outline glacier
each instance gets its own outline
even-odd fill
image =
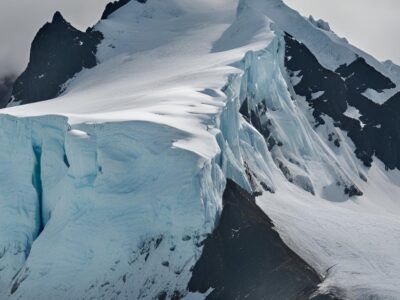
[[[322,30],[277,0],[219,0],[150,0],[145,3],[131,1],[94,26],[105,36],[97,50],[98,65],[80,72],[66,84],[63,94],[52,100],[0,110],[0,181],[0,299],[156,299],[164,296],[173,299],[204,299],[208,294],[191,294],[187,290],[193,267],[201,255],[204,241],[217,226],[223,208],[222,200],[227,180],[232,180],[248,192],[257,195],[257,204],[272,220],[277,231],[289,247],[318,272],[323,280],[319,291],[323,293],[334,292],[343,299],[394,299],[398,293],[400,234],[399,211],[400,174],[398,170],[385,170],[384,164],[375,157],[369,169],[356,156],[354,142],[327,116],[323,116],[324,124],[316,127],[312,110],[304,97],[297,95],[294,88],[301,79],[292,77],[285,67],[285,32],[289,31],[308,46],[324,66],[333,69],[363,53],[338,38],[330,31]],[[366,60],[381,70],[386,69],[370,56]]]
[[[185,273],[198,249],[199,239],[213,228],[220,205],[220,199],[224,184],[222,173],[208,162],[191,152],[173,148],[173,138],[185,138],[185,134],[169,127],[142,122],[84,125],[78,129],[70,129],[65,117],[44,117],[39,119],[2,119],[4,128],[16,129],[26,144],[19,144],[26,151],[7,153],[2,157],[2,170],[6,170],[6,163],[24,164],[26,168],[11,167],[20,171],[8,179],[22,182],[16,185],[15,191],[3,192],[13,196],[2,201],[2,220],[20,221],[13,226],[3,223],[2,238],[6,238],[2,258],[6,264],[7,269],[2,268],[2,280],[8,280],[20,269],[12,282],[11,294],[27,291],[31,297],[56,299],[67,290],[71,299],[101,291],[101,285],[118,279],[123,286],[123,279],[136,285],[124,293],[135,291],[139,294],[128,296],[138,298],[145,288],[145,281],[152,277],[159,287],[165,289],[168,273]],[[164,268],[166,275],[159,271],[156,277],[154,270],[165,261],[170,261],[169,268]],[[52,277],[46,289],[35,289],[38,280],[45,280]],[[124,275],[137,264],[142,276]],[[93,278],[88,274],[104,274],[104,278]],[[10,136],[4,135],[1,141],[5,145]],[[162,292],[153,287],[151,293]],[[150,263],[143,264],[150,256]],[[150,190],[153,197],[149,199]],[[109,293],[117,293],[116,289]],[[87,288],[93,285],[93,290]],[[143,275],[147,272],[149,277]]]

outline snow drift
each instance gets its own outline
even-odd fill
[[[113,10],[92,29],[101,33],[103,38],[96,51],[97,65],[78,73],[64,84],[64,91],[58,98],[28,105],[6,108],[0,117],[0,208],[0,297],[14,299],[156,299],[205,298],[209,294],[190,293],[187,288],[193,268],[203,252],[203,242],[216,227],[223,209],[222,201],[227,179],[258,196],[257,203],[272,219],[281,237],[306,263],[317,271],[322,284],[314,296],[332,294],[339,298],[362,299],[368,297],[393,298],[398,294],[397,279],[400,275],[400,261],[397,257],[400,225],[396,217],[400,209],[397,197],[400,189],[398,169],[385,170],[385,164],[374,156],[370,168],[357,156],[357,145],[329,113],[315,118],[315,108],[309,103],[329,94],[327,90],[309,91],[303,96],[296,87],[305,79],[303,70],[289,70],[285,36],[289,35],[308,48],[322,68],[335,73],[340,66],[349,65],[361,55],[365,63],[394,85],[399,82],[388,68],[336,36],[324,23],[304,18],[278,0],[203,1],[183,0],[149,0],[145,3],[131,1]],[[373,124],[361,116],[353,122]]]

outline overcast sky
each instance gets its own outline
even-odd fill
[[[312,15],[317,18],[321,18],[329,22],[332,29],[339,35],[346,38],[353,44],[365,51],[371,54],[380,60],[384,60],[391,59],[400,65],[400,0],[283,0],[290,6],[296,9],[306,16]]]
[[[391,59],[400,64],[400,41],[399,37],[400,21],[399,15],[400,9],[400,0],[283,0],[306,16],[311,14],[318,18],[322,18],[329,22],[336,33],[347,38],[352,43],[382,60]],[[27,64],[30,44],[35,34],[42,25],[51,18],[55,10],[60,10],[69,22],[82,30],[95,23],[99,18],[105,6],[110,0],[0,0],[0,76],[12,72],[20,73]]]

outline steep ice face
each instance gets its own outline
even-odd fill
[[[5,118],[1,118],[1,126],[2,130],[0,136],[1,144],[10,146],[1,150],[0,177],[2,183],[0,189],[1,222],[0,229],[0,245],[1,283],[1,287],[3,291],[13,277],[24,264],[34,240],[38,235],[40,228],[40,217],[39,201],[37,192],[32,184],[33,176],[33,170],[37,163],[32,146],[31,140],[29,137],[25,126],[20,126],[17,121],[10,119],[6,121]],[[21,184],[14,184],[17,182]]]
[[[201,252],[200,243],[214,227],[219,215],[226,176],[233,178],[250,191],[256,188],[261,192],[262,186],[251,179],[250,169],[261,170],[259,179],[272,190],[273,185],[268,166],[267,149],[261,135],[241,119],[238,113],[236,82],[240,82],[240,77],[233,76],[224,93],[218,91],[226,82],[228,73],[240,71],[224,65],[240,60],[249,48],[264,45],[271,36],[268,30],[251,44],[230,53],[208,54],[211,46],[225,28],[226,15],[210,28],[185,27],[203,40],[193,43],[197,39],[188,34],[191,48],[180,47],[188,42],[179,38],[173,52],[164,50],[171,47],[170,41],[161,43],[159,53],[169,54],[155,61],[140,73],[146,76],[139,81],[131,70],[138,69],[145,62],[134,59],[136,40],[130,41],[124,34],[122,26],[130,27],[132,9],[153,10],[156,6],[135,6],[142,4],[132,3],[132,7],[126,6],[126,16],[116,28],[110,25],[105,35],[104,48],[99,48],[99,56],[104,62],[92,70],[84,72],[71,83],[64,96],[57,101],[38,104],[38,114],[50,113],[51,109],[64,110],[73,129],[62,116],[51,126],[49,117],[42,116],[43,126],[37,126],[38,118],[15,119],[34,139],[23,140],[28,149],[37,144],[40,158],[36,172],[40,194],[33,200],[40,213],[40,227],[30,240],[29,251],[10,273],[10,278],[4,278],[5,292],[13,298],[42,297],[58,298],[95,297],[111,297],[152,298],[165,294],[171,297],[177,293],[185,293],[191,269]],[[183,14],[179,21],[165,17],[165,29],[172,32],[178,28],[185,28],[182,23],[191,21],[193,16]],[[110,94],[109,85],[105,85],[104,94],[100,89],[103,78],[119,85],[114,90],[114,104]],[[158,82],[159,90],[149,94],[153,100],[142,98],[152,80]],[[25,169],[24,185],[33,186],[30,180],[35,168]],[[142,28],[148,31],[159,21],[144,18]],[[107,40],[122,34],[118,40],[129,44],[116,44],[114,48],[108,47]],[[123,58],[117,68],[122,73],[110,72],[116,65],[120,54]],[[204,32],[211,32],[210,42],[204,45]],[[44,289],[36,290],[37,283],[48,281]],[[34,111],[21,106],[22,114],[30,114]],[[84,120],[97,120],[97,123],[79,124]],[[121,78],[119,74],[133,74],[133,78]],[[102,123],[108,119],[121,121],[117,123]],[[230,104],[224,107],[225,98],[231,99]],[[128,49],[132,59],[126,59]],[[7,134],[14,132],[2,127]],[[34,153],[27,157],[34,161]],[[171,82],[175,82],[178,87],[171,87]],[[165,7],[168,16],[171,7]],[[254,153],[253,146],[261,152]],[[183,33],[175,32],[176,38]],[[238,131],[227,132],[235,127]],[[100,76],[104,71],[109,76]],[[154,13],[164,15],[165,11]]]
[[[55,101],[42,102],[32,109],[25,106],[6,110],[22,115],[62,114],[68,117],[52,117],[14,118],[3,116],[4,122],[14,122],[27,131],[16,146],[30,151],[17,161],[28,163],[15,187],[26,186],[32,190],[32,215],[21,215],[21,221],[32,225],[20,231],[30,234],[24,254],[9,268],[8,277],[2,277],[4,295],[13,298],[75,298],[79,297],[154,298],[161,295],[185,294],[191,268],[201,253],[201,242],[214,228],[221,211],[225,178],[232,178],[249,191],[275,190],[269,165],[271,160],[263,137],[238,114],[241,71],[228,65],[240,60],[248,49],[257,49],[265,46],[273,36],[269,27],[255,26],[249,44],[245,43],[218,53],[211,50],[235,18],[236,6],[228,10],[220,3],[170,1],[169,5],[155,1],[148,5],[132,2],[98,26],[103,29],[105,39],[98,52],[101,64],[80,74],[69,85],[64,96]],[[146,46],[143,34],[131,39],[125,30],[138,21],[139,31],[149,32],[157,25],[164,29],[169,38]],[[141,53],[147,47],[152,61],[145,62]],[[9,137],[15,130],[4,125],[1,130]],[[219,91],[231,73],[238,73],[231,77],[223,92]],[[41,290],[36,289],[37,283],[47,281]],[[139,79],[131,70],[143,70]],[[218,9],[213,17],[209,15],[211,8]],[[5,262],[9,263],[10,252],[6,251]],[[108,44],[114,37],[115,49]],[[111,92],[110,83],[118,83]],[[149,13],[158,18],[149,18]]]
[[[9,258],[12,253],[5,243],[4,261],[8,264],[13,263],[9,272],[2,271],[2,281],[11,298],[44,297],[70,299],[80,297],[88,298],[103,295],[106,299],[113,297],[153,298],[163,294],[171,296],[177,293],[184,294],[190,277],[190,270],[201,253],[201,241],[214,229],[222,205],[221,201],[226,177],[235,179],[250,191],[273,187],[266,145],[261,135],[238,115],[238,83],[242,81],[240,76],[234,76],[224,90],[230,102],[222,111],[216,128],[212,130],[221,146],[221,150],[211,161],[193,152],[175,147],[173,141],[188,139],[188,134],[170,127],[147,122],[130,122],[76,125],[71,129],[64,117],[18,118],[2,116],[4,132],[15,132],[9,123],[24,129],[14,148],[24,147],[24,157],[18,157],[14,164],[30,162],[25,169],[14,167],[22,172],[15,186],[31,188],[32,215],[20,215],[21,221],[31,225],[20,228],[25,235],[27,231],[31,234],[21,258],[14,262]],[[39,290],[34,287],[43,280],[47,281],[46,287]],[[4,212],[15,214],[20,210],[12,206]],[[3,194],[16,194],[12,189]],[[225,131],[232,128],[238,131]],[[11,160],[6,156],[4,162]],[[70,291],[66,297],[65,290]]]
[[[333,291],[345,298],[358,298],[377,297],[385,299],[394,299],[397,293],[396,283],[399,273],[399,260],[394,256],[399,245],[397,215],[399,211],[399,205],[397,197],[399,190],[399,170],[386,172],[381,162],[374,156],[372,168],[365,168],[355,156],[355,146],[346,132],[342,131],[332,118],[327,115],[322,115],[322,123],[316,127],[317,122],[309,103],[329,96],[327,92],[309,90],[309,95],[299,97],[292,85],[284,63],[291,58],[284,58],[284,42],[279,36],[263,51],[249,52],[244,61],[244,73],[240,87],[240,111],[246,120],[265,136],[273,159],[277,168],[269,165],[274,183],[274,193],[265,193],[258,198],[258,203],[266,212],[271,214],[284,240],[323,275],[327,276],[321,288],[326,291]],[[310,174],[301,167],[301,174],[305,174],[307,181],[296,181],[287,174],[298,174],[292,165],[293,157],[298,161],[300,166],[306,166]],[[309,182],[315,187],[314,197],[310,195]],[[308,87],[318,87],[318,82],[309,81]],[[278,158],[289,166],[283,169],[277,159]],[[345,114],[349,114],[348,107],[345,107]],[[296,184],[288,186],[288,180]],[[372,242],[377,247],[367,246]],[[395,103],[391,100],[385,106]],[[353,120],[355,115],[350,116]]]
[[[249,52],[244,60],[245,66],[245,74],[242,79],[240,98],[241,107],[240,112],[264,137],[277,167],[281,170],[288,180],[301,187],[312,194],[317,194],[327,199],[334,200],[345,198],[345,194],[352,196],[363,194],[352,181],[351,176],[358,176],[359,170],[355,169],[342,167],[333,150],[322,142],[318,134],[310,123],[307,111],[295,97],[291,94],[285,69],[282,63],[285,54],[284,39],[276,38],[265,50],[258,52]]]
[[[1,208],[2,219],[0,232],[1,262],[1,273],[0,278],[3,285],[10,282],[14,275],[20,270],[29,254],[33,243],[47,222],[51,207],[55,199],[50,196],[60,173],[65,175],[67,168],[62,160],[63,146],[62,139],[66,128],[62,126],[66,121],[61,117],[52,117],[36,120],[28,119],[24,122],[13,117],[1,116],[1,144],[4,145],[0,160],[1,170]]]
[[[95,26],[105,36],[96,53],[100,64],[89,70],[84,70],[68,83],[64,94],[56,100],[4,110],[18,117],[0,115],[0,143],[5,148],[0,154],[0,180],[8,184],[1,186],[0,201],[0,267],[1,297],[15,299],[91,299],[142,299],[191,297],[187,290],[192,268],[202,253],[202,241],[214,230],[221,213],[223,192],[228,178],[258,196],[258,203],[272,218],[283,239],[325,278],[323,290],[340,290],[354,298],[375,295],[395,295],[395,279],[400,269],[397,258],[398,224],[393,213],[400,211],[396,196],[399,191],[398,171],[385,172],[377,158],[368,170],[355,155],[356,146],[328,113],[315,117],[315,107],[308,105],[330,95],[320,88],[301,95],[296,89],[308,78],[298,70],[287,70],[283,29],[298,35],[326,65],[331,67],[355,61],[355,54],[332,34],[321,30],[277,0],[206,1],[194,0],[154,0],[146,3],[129,2]],[[371,239],[378,245],[390,239],[390,245],[374,257],[377,248],[367,246]],[[349,278],[360,268],[363,275],[353,282]],[[339,102],[341,114],[348,109],[346,102]],[[391,279],[385,287],[375,283],[386,280],[389,273]]]
[[[400,141],[395,133],[398,129],[398,112],[396,108],[400,94],[396,94],[384,103],[379,104],[372,100],[373,96],[388,95],[387,91],[396,90],[395,85],[391,80],[380,73],[361,58],[348,65],[344,65],[334,71],[323,68],[316,58],[305,45],[299,42],[293,37],[285,35],[286,51],[285,66],[288,70],[294,89],[295,94],[305,99],[312,111],[314,122],[317,127],[326,123],[325,116],[332,118],[334,125],[343,130],[355,145],[355,154],[366,166],[370,167],[374,156],[382,160],[386,167],[391,169],[396,168],[400,165],[397,148]],[[359,112],[360,120],[349,115],[348,107],[353,107]],[[329,139],[333,139],[338,148],[340,148],[339,140],[333,137],[336,133],[329,133]]]
[[[2,116],[2,143],[11,147],[3,151],[0,162],[2,172],[2,213],[1,232],[2,262],[1,280],[4,286],[11,285],[3,290],[9,292],[12,297],[56,298],[74,299],[78,297],[90,298],[103,294],[105,298],[115,297],[152,298],[164,292],[169,295],[186,289],[190,269],[200,252],[199,243],[213,229],[221,207],[221,199],[225,180],[218,166],[191,152],[173,147],[173,139],[185,138],[186,134],[165,126],[143,122],[138,122],[92,125],[83,125],[68,131],[66,119],[62,117],[45,117],[38,119],[18,119]],[[43,280],[47,281],[46,287],[39,289],[34,287]],[[18,133],[18,139],[13,141],[9,133]]]
[[[340,65],[349,64],[354,61],[357,57],[362,57],[373,67],[386,76],[390,78],[396,83],[400,84],[397,77],[393,76],[380,62],[370,55],[348,43],[346,39],[338,37],[333,31],[322,30],[307,18],[302,17],[298,12],[290,8],[280,0],[240,0],[241,5],[247,5],[272,20],[281,30],[290,34],[300,41],[306,44],[307,46],[317,58],[321,65],[330,70],[336,70]],[[325,23],[323,27],[327,27]]]

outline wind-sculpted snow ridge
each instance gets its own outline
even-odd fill
[[[288,7],[280,0],[269,0],[265,1],[255,0],[241,0],[242,4],[252,7],[269,18],[282,30],[293,36],[300,42],[304,43],[316,57],[321,65],[325,68],[333,71],[343,65],[349,65],[359,57],[363,58],[368,64],[385,76],[389,78],[397,85],[395,89],[391,89],[383,91],[378,91],[379,96],[374,98],[383,103],[396,93],[400,93],[400,77],[394,72],[389,69],[380,62],[370,55],[352,45],[344,38],[339,37],[332,31],[328,31],[327,23],[320,21],[320,27],[316,26],[316,22],[311,19],[302,17],[298,12]]]
[[[242,127],[235,102],[225,107],[226,95],[219,90],[226,84],[229,74],[241,71],[229,65],[240,60],[248,49],[262,47],[273,37],[268,27],[249,45],[219,53],[209,51],[235,16],[236,6],[227,11],[223,3],[195,1],[153,1],[147,5],[131,2],[95,27],[104,34],[104,40],[98,51],[100,63],[97,67],[82,72],[71,82],[64,95],[55,100],[9,109],[4,111],[18,116],[1,115],[1,144],[6,147],[1,156],[2,188],[0,233],[2,251],[0,279],[2,283],[2,297],[14,299],[115,299],[130,299],[179,298],[187,293],[186,288],[191,275],[190,269],[201,254],[201,242],[214,228],[221,212],[226,176],[230,176],[251,192],[252,186],[237,145],[245,142],[249,167],[266,170],[261,179],[273,190],[266,161],[258,152],[250,153],[253,145],[266,152],[262,137],[250,126]],[[164,29],[159,40],[147,36],[155,27]]]
[[[336,201],[342,198],[346,199],[345,194],[352,196],[357,195],[359,196],[363,194],[352,181],[351,177],[358,176],[362,171],[356,164],[347,152],[345,156],[352,164],[341,164],[335,152],[320,139],[318,134],[314,129],[300,103],[295,102],[290,93],[288,84],[285,77],[285,70],[282,64],[284,57],[284,41],[277,37],[266,50],[258,52],[250,52],[246,55],[245,62],[246,73],[242,80],[241,99],[241,106],[240,111],[243,115],[258,131],[262,133],[268,144],[270,152],[276,165],[282,172],[288,180],[314,195],[320,195],[327,199]]]
[[[395,298],[399,291],[396,280],[400,277],[398,202],[400,175],[398,170],[386,171],[380,160],[374,157],[369,168],[355,155],[356,146],[346,132],[337,125],[333,114],[316,114],[310,101],[318,99],[327,91],[316,91],[302,95],[296,87],[305,79],[300,70],[291,70],[287,63],[285,32],[306,44],[323,65],[332,67],[354,62],[356,54],[330,31],[322,30],[277,0],[150,0],[145,3],[134,1],[127,2],[98,23],[93,29],[102,33],[103,39],[97,50],[98,65],[77,74],[66,84],[64,93],[56,99],[3,110],[0,119],[0,271],[0,299],[202,299],[223,293],[226,281],[207,282],[191,288],[187,285],[199,278],[194,267],[203,253],[203,242],[217,229],[211,237],[221,236],[221,241],[238,242],[242,239],[230,240],[229,232],[240,235],[242,228],[218,231],[219,217],[229,215],[227,226],[252,224],[244,239],[260,232],[263,245],[273,236],[273,249],[282,249],[286,254],[275,260],[280,270],[293,272],[297,291],[306,291],[300,299],[334,299]],[[232,266],[240,257],[240,251],[232,251],[232,256],[224,257],[223,265]],[[269,265],[267,255],[259,249],[253,259],[262,259],[263,265]],[[223,214],[223,193],[233,205]],[[247,216],[239,217],[246,212],[253,212],[259,222],[255,222]],[[250,193],[257,197],[256,202],[273,223],[258,210]],[[309,276],[309,281],[296,280],[299,273]],[[248,286],[239,286],[238,291],[257,291]],[[263,273],[256,273],[252,282],[260,282]],[[273,295],[277,294],[267,284],[263,287]],[[243,211],[235,210],[235,203],[241,203]],[[236,294],[236,299],[246,299],[246,294]],[[290,267],[285,265],[286,257],[290,258]]]
[[[323,125],[315,126],[316,120],[305,98],[296,94],[285,68],[285,41],[278,36],[266,50],[248,53],[245,61],[247,66],[241,91],[242,99],[241,113],[266,138],[272,159],[279,170],[270,166],[275,185],[275,193],[270,194],[266,193],[259,197],[257,202],[274,221],[285,241],[322,274],[326,276],[321,290],[334,291],[343,299],[364,299],[370,297],[381,299],[394,299],[398,293],[396,281],[400,273],[400,263],[395,254],[400,245],[398,231],[400,224],[396,219],[400,209],[397,196],[400,191],[400,171],[385,171],[382,163],[375,158],[371,168],[366,168],[354,154],[354,145],[345,132],[339,129],[332,119],[325,115]]]

